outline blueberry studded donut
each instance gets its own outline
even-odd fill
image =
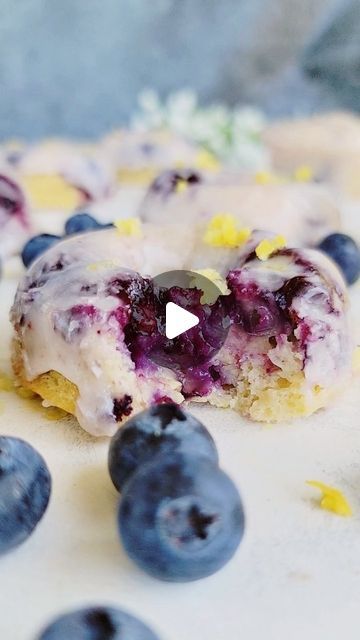
[[[255,229],[265,229],[276,232],[281,229],[292,246],[314,246],[330,233],[340,228],[340,215],[332,197],[324,187],[314,183],[302,184],[294,182],[282,183],[256,184],[243,176],[229,176],[225,173],[210,176],[196,170],[184,169],[163,171],[150,185],[139,208],[139,217],[143,220],[160,224],[205,222],[218,213],[232,213],[240,224]]]
[[[283,237],[236,227],[235,221],[221,216],[212,221],[200,232],[198,226],[138,223],[119,229],[106,229],[70,237],[51,247],[32,264],[20,283],[11,314],[14,331],[13,366],[19,382],[35,391],[49,404],[60,407],[75,415],[83,428],[95,435],[112,435],[123,420],[154,402],[206,402],[219,407],[229,407],[254,420],[267,422],[288,420],[307,415],[328,404],[346,381],[350,371],[351,340],[348,327],[346,286],[335,266],[326,256],[316,250],[287,248]],[[217,283],[220,292],[217,300],[202,304],[200,289],[162,288],[157,282],[156,275],[173,269],[197,271]],[[170,300],[201,318],[198,325],[171,341],[166,338],[164,307]],[[219,317],[227,335],[219,332]]]

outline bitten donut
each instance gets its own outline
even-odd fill
[[[219,212],[226,212],[234,215],[241,224],[252,228],[265,229],[276,232],[281,228],[291,246],[314,246],[327,235],[340,227],[339,211],[325,188],[315,184],[247,184],[242,180],[221,178],[209,179],[197,171],[181,169],[162,173],[151,184],[139,208],[139,217],[145,221],[154,222],[161,224],[180,221],[193,223],[206,221]]]
[[[112,435],[124,419],[154,402],[173,401],[180,403],[187,401],[208,402],[219,407],[230,407],[253,420],[282,421],[309,414],[326,405],[345,383],[349,375],[351,343],[348,326],[346,288],[335,266],[323,255],[315,250],[286,248],[281,237],[240,229],[235,232],[228,220],[222,227],[218,220],[202,234],[192,225],[170,226],[145,223],[132,236],[110,229],[72,237],[57,244],[35,261],[20,283],[11,314],[14,330],[13,367],[19,382],[37,393],[49,404],[60,407],[75,415],[83,428],[95,435]],[[216,301],[201,305],[202,290],[174,287],[164,290],[154,280],[155,274],[174,269],[192,269],[216,280],[222,291]],[[166,338],[164,306],[170,300],[200,317],[199,325],[170,341]],[[216,322],[219,313],[228,329],[225,341],[220,346]],[[177,357],[177,367],[170,366],[172,357]]]

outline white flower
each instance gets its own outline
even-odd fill
[[[265,118],[257,108],[238,106],[232,109],[222,104],[216,104],[205,107],[198,106],[196,93],[190,89],[186,89],[170,94],[165,102],[161,102],[157,93],[151,89],[147,89],[140,94],[139,100],[140,112],[132,119],[132,126],[138,130],[146,131],[161,128],[165,128],[192,141],[208,150],[224,163],[235,167],[248,168],[254,170],[268,166],[268,157],[264,146],[261,141],[261,133],[265,125]]]

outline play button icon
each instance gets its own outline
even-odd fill
[[[199,324],[199,317],[176,304],[172,302],[168,302],[166,305],[166,319],[165,330],[167,339],[172,340],[192,328]]]
[[[217,353],[224,343],[230,326],[230,321],[227,309],[226,296],[214,282],[199,272],[177,270],[163,273],[155,276],[146,292],[145,308],[134,309],[133,317],[141,319],[141,332],[138,338],[138,343],[141,347],[142,358],[146,352],[146,358],[162,366],[176,371],[186,379],[191,375],[202,379],[207,376],[206,371],[207,363],[212,363]],[[217,375],[214,368],[212,375]],[[138,345],[135,349],[140,352]]]

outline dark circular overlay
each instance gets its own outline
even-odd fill
[[[185,370],[202,366],[214,357],[225,342],[230,325],[230,319],[224,303],[224,296],[216,285],[209,279],[199,273],[183,270],[164,272],[153,279],[154,293],[158,301],[157,310],[157,326],[158,338],[147,356],[157,364],[176,370]],[[171,340],[166,337],[166,306],[169,301],[198,317],[200,323]]]

